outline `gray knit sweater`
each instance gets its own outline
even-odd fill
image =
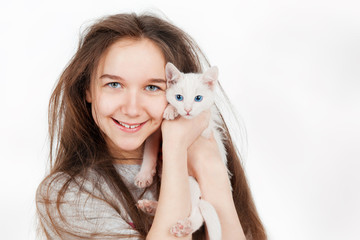
[[[65,174],[59,173],[55,174],[39,186],[36,197],[36,201],[40,222],[45,230],[44,236],[48,239],[80,239],[79,236],[84,237],[81,239],[119,239],[118,235],[125,234],[139,235],[132,227],[132,220],[126,215],[126,211],[121,204],[115,197],[106,182],[97,176],[93,171],[89,171],[89,176],[86,177],[83,187],[88,191],[79,191],[80,186],[72,181],[64,196],[62,204],[60,204],[61,218],[56,206],[56,199],[60,190],[64,183],[69,177]],[[134,178],[140,169],[140,165],[130,165],[116,164],[115,167],[136,200],[138,200],[140,195],[145,190],[137,188],[133,183]],[[142,198],[153,199],[157,199],[155,184],[146,192]],[[121,209],[121,215],[113,207],[103,200],[105,195],[107,199],[113,199],[119,209]],[[46,205],[43,198],[48,194],[50,197],[50,202]],[[52,225],[49,215],[54,223]],[[56,231],[52,226],[56,225]],[[138,239],[136,236],[130,239]],[[101,185],[101,191],[98,189]],[[48,188],[50,190],[47,194]]]

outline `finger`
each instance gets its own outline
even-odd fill
[[[203,129],[207,128],[209,124],[210,118],[211,113],[210,110],[206,110],[199,114],[199,116],[197,118],[198,123],[199,123],[201,128]]]

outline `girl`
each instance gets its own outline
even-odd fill
[[[170,23],[151,15],[121,14],[101,19],[89,28],[80,42],[78,50],[61,76],[51,96],[49,107],[50,155],[51,171],[38,187],[36,198],[37,208],[42,233],[49,239],[176,239],[168,230],[179,220],[186,218],[191,211],[188,178],[189,174],[195,177],[199,183],[202,193],[202,197],[213,205],[218,213],[222,229],[222,239],[266,239],[265,231],[259,218],[240,162],[240,158],[224,123],[227,137],[225,145],[228,155],[228,168],[233,175],[231,179],[232,193],[226,168],[222,162],[214,139],[206,139],[200,136],[202,131],[206,128],[209,120],[209,112],[205,112],[190,120],[181,118],[171,121],[162,120],[163,112],[167,104],[166,98],[165,63],[172,62],[182,72],[202,72],[202,62],[208,66],[208,62],[195,42],[184,32]],[[161,183],[158,177],[149,188],[142,190],[133,186],[134,178],[139,169],[146,139],[153,134],[158,134],[160,129],[162,137],[162,171]],[[144,197],[159,200],[154,218],[136,208],[137,200]],[[206,239],[206,226],[192,235],[182,239]]]

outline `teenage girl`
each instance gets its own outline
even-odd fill
[[[213,138],[209,140],[200,136],[208,124],[210,116],[209,112],[205,112],[190,120],[179,118],[171,121],[163,120],[163,112],[167,104],[165,93],[166,88],[165,69],[166,62],[172,62],[182,73],[202,72],[202,65],[209,65],[198,46],[189,35],[170,23],[153,15],[118,14],[101,19],[88,28],[80,42],[76,53],[62,74],[51,96],[49,108],[50,154],[51,171],[39,186],[36,197],[37,209],[42,234],[48,239],[179,239],[173,236],[169,230],[179,219],[185,219],[191,211],[188,174],[196,178],[200,186],[203,198],[214,206],[219,216],[222,230],[222,239],[247,239],[262,240],[266,239],[265,231],[259,218],[242,168],[240,158],[225,124],[226,146],[228,157],[228,167],[232,175],[230,187],[226,166],[222,163],[216,143]],[[151,186],[143,190],[134,186],[134,178],[139,171],[146,139],[161,130],[162,150],[158,157],[162,160],[161,181],[157,176]],[[144,213],[136,207],[137,199],[146,198],[159,200],[154,218]],[[206,225],[191,236],[187,236],[181,239],[206,239]]]

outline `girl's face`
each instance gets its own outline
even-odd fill
[[[111,45],[104,53],[100,60],[97,70],[94,77],[91,81],[89,90],[86,91],[86,98],[87,102],[91,103],[93,117],[96,123],[105,135],[106,141],[113,155],[127,157],[138,157],[141,152],[143,143],[153,132],[159,128],[162,121],[163,112],[167,104],[165,93],[166,88],[165,73],[165,66],[166,62],[161,50],[152,41],[148,39],[135,40],[131,39],[122,39]]]

